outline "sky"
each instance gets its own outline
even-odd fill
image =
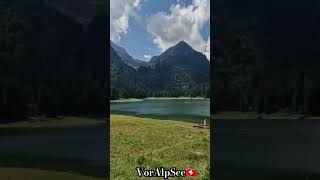
[[[210,0],[111,0],[110,5],[110,38],[113,42],[122,47],[134,58],[140,60],[149,61],[152,56],[159,55],[167,49],[182,40],[186,42],[196,50],[206,55],[210,61],[210,24]]]

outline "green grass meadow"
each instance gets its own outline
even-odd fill
[[[110,134],[111,139],[110,144],[110,157],[111,179],[139,179],[135,167],[143,167],[147,169],[154,169],[157,167],[163,167],[169,170],[172,166],[182,170],[189,167],[197,169],[197,176],[189,179],[209,179],[210,153],[210,129],[202,129],[193,127],[194,123],[181,122],[169,120],[161,120],[123,115],[111,115]]]

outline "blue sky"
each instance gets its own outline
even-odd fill
[[[111,11],[110,24],[111,40],[120,46],[125,48],[130,55],[134,58],[147,61],[153,56],[160,54],[169,47],[175,45],[178,41],[183,40],[190,44],[195,49],[209,56],[209,50],[210,42],[209,38],[210,34],[209,26],[210,16],[209,10],[210,4],[210,0],[111,0]]]

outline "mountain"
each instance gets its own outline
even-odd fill
[[[171,47],[168,49],[163,53],[159,56],[156,56],[152,57],[149,63],[152,67],[153,66],[158,63],[163,61],[171,56],[173,57],[173,56],[177,55],[177,56],[185,54],[186,55],[190,54],[188,53],[193,53],[194,51],[191,46],[186,43],[187,42],[181,41],[179,43],[172,47]]]
[[[189,45],[186,42],[182,41],[174,46],[168,49],[159,56],[156,56],[151,59],[149,64],[149,68],[139,68],[137,72],[140,79],[141,77],[146,84],[150,87],[151,91],[159,92],[159,90],[163,90],[171,94],[181,94],[187,96],[193,93],[200,95],[199,92],[194,92],[200,89],[207,89],[209,87],[208,83],[210,79],[210,63],[207,59],[205,55],[195,50]],[[204,90],[203,90],[201,95],[204,95]]]
[[[117,45],[110,40],[111,47],[114,49],[123,62],[132,67],[135,69],[137,69],[141,66],[147,66],[147,63],[143,61],[135,59],[134,59],[129,55],[125,49]]]
[[[135,79],[136,73],[135,69],[129,66],[122,61],[120,57],[112,46],[110,46],[110,79],[111,89],[110,93],[111,95],[111,99],[116,99],[122,97],[129,97],[133,95],[133,94],[129,92],[134,92],[135,86]]]
[[[211,64],[209,62],[203,54],[194,50],[190,45],[183,41],[179,41],[175,46],[169,48],[159,56],[156,56],[152,57],[149,63],[151,64],[149,65],[154,65],[158,63],[162,63],[163,62],[168,61],[172,62],[180,60],[182,64],[183,63],[190,62],[195,61],[193,62],[203,63],[207,65]],[[190,58],[189,55],[194,55],[197,57]],[[197,60],[192,60],[195,59]]]
[[[113,93],[113,98],[128,97],[168,96],[204,96],[208,95],[210,74],[210,64],[204,54],[196,51],[189,45],[182,41],[170,48],[160,55],[153,57],[147,66],[141,66],[135,70],[126,64],[124,62],[122,57],[132,57],[126,53],[124,49],[115,50],[111,45],[111,67],[112,71],[111,78],[111,86],[115,89]]]

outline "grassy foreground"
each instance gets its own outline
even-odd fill
[[[0,168],[0,179],[3,180],[102,180],[106,178],[100,178],[85,176],[78,174],[71,173],[65,172],[60,172],[41,170],[32,169],[18,168]]]
[[[153,169],[157,167],[163,167],[168,169],[172,167],[176,167],[181,170],[190,167],[197,169],[197,178],[191,178],[194,179],[209,179],[210,151],[210,130],[194,128],[192,123],[181,122],[166,120],[161,120],[122,115],[111,115],[110,148],[111,179],[139,179],[135,167],[143,167],[147,169]]]

